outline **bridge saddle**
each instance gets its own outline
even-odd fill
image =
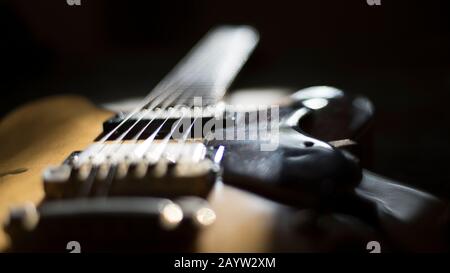
[[[157,140],[150,149],[141,156],[135,154],[140,143],[128,143],[116,144],[112,143],[94,144],[82,152],[71,155],[65,163],[59,166],[49,167],[44,173],[44,188],[48,199],[85,197],[90,196],[147,196],[172,197],[191,195],[204,196],[209,192],[215,180],[219,169],[218,165],[220,158],[214,157],[215,161],[210,160],[212,151],[207,149],[204,144],[193,141],[182,143],[173,142],[164,144]]]

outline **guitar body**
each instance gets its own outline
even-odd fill
[[[60,96],[45,99],[28,104],[18,109],[2,120],[0,127],[0,142],[3,143],[0,158],[0,171],[2,175],[0,179],[0,218],[3,223],[11,206],[18,206],[30,201],[38,204],[44,197],[42,178],[42,172],[47,166],[61,163],[72,151],[81,150],[90,144],[102,131],[102,123],[114,113],[96,107],[84,98],[72,96]],[[218,215],[217,222],[209,229],[203,232],[197,241],[197,250],[203,252],[240,252],[253,251],[262,252],[271,250],[270,240],[271,229],[274,224],[274,214],[280,206],[272,202],[247,192],[224,185],[220,185],[215,188],[209,200]],[[0,238],[1,251],[5,251],[9,245],[7,236],[2,230]]]
[[[5,221],[11,207],[23,205],[28,202],[39,204],[44,198],[42,172],[47,166],[61,163],[71,152],[84,149],[102,132],[102,123],[113,115],[110,111],[98,108],[84,98],[73,96],[59,96],[44,99],[24,105],[4,118],[0,124],[0,142],[3,143],[0,155],[0,171],[1,175],[0,190],[0,220]],[[314,245],[310,243],[309,235],[299,232],[298,225],[310,218],[308,210],[299,211],[243,190],[218,182],[207,198],[217,215],[217,220],[213,225],[201,231],[196,237],[194,245],[195,251],[204,252],[250,252],[332,250],[336,245],[332,242],[338,239],[322,235],[320,239],[321,243],[314,239]],[[2,252],[9,248],[9,240],[2,230],[0,238]],[[336,225],[343,225],[332,218],[328,219]],[[280,221],[280,214],[285,218]],[[352,233],[350,229],[346,236]]]
[[[104,110],[100,110],[84,98],[72,96],[60,96],[45,99],[24,105],[8,115],[0,122],[0,139],[2,143],[0,155],[0,215],[2,222],[5,220],[11,206],[17,206],[27,202],[39,203],[44,197],[42,178],[43,170],[49,165],[61,163],[72,151],[85,148],[101,131],[101,123],[113,114]],[[7,239],[2,231],[0,238],[0,244],[3,251],[7,246]]]
[[[261,115],[248,110],[234,112],[220,107],[225,90],[257,43],[258,35],[252,28],[242,27],[221,27],[210,34],[140,104],[126,115],[99,108],[83,98],[72,96],[49,97],[24,105],[0,121],[0,219],[6,228],[0,231],[0,251],[66,251],[80,243],[82,251],[140,251],[247,252],[273,252],[364,251],[375,242],[383,244],[383,250],[439,251],[447,248],[448,205],[434,196],[379,177],[361,168],[368,165],[366,140],[374,111],[370,101],[363,97],[349,96],[339,89],[323,86],[303,89],[273,104],[278,114],[262,123],[276,124],[268,134],[271,146],[260,135],[267,132],[259,127]],[[215,119],[234,122],[237,127],[222,126],[195,135],[196,124]],[[233,139],[209,138],[211,132],[226,135],[230,132],[232,136],[257,134],[257,138]],[[188,130],[178,139],[173,138],[175,130],[186,119]],[[204,104],[195,104],[197,97],[205,99]],[[229,54],[216,54],[224,50]],[[194,115],[185,118],[186,112]]]

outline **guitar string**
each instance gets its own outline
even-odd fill
[[[227,58],[225,59],[229,62],[225,62],[221,64],[222,68],[226,67],[229,68],[230,64],[236,66],[232,69],[230,69],[229,70],[224,72],[229,72],[227,73],[221,73],[221,77],[216,77],[212,84],[213,90],[217,92],[217,89],[226,89],[229,84],[231,83],[231,79],[235,76],[232,76],[238,71],[241,64],[236,65],[236,63],[233,64],[233,59],[231,58]],[[166,136],[164,140],[165,144],[167,144],[175,129],[182,119],[180,119],[175,123],[175,127],[170,134]],[[195,123],[197,119],[197,117],[196,117],[183,137],[183,143],[187,138],[187,136],[190,130]],[[163,145],[165,146],[160,146],[159,148],[163,147],[163,149],[161,153],[163,153],[165,148],[168,145]],[[217,71],[218,67],[215,67],[216,71]],[[145,148],[147,149],[150,147],[148,146]],[[145,153],[147,151],[143,150],[145,151],[141,153]]]
[[[155,160],[159,160],[164,153],[168,147],[169,140],[173,136],[174,132],[178,129],[184,117],[184,114],[183,116],[173,123],[174,124],[172,129],[169,134],[166,135],[162,142],[162,145],[158,147],[158,153]],[[187,129],[182,136],[180,141],[177,143],[179,146],[177,150],[177,154],[173,157],[173,162],[177,162],[175,161],[181,156],[182,150],[183,150],[188,137],[191,132],[192,129],[196,122],[200,117],[198,116],[194,116],[193,120]],[[194,101],[190,101],[192,102],[187,105],[189,109],[190,108],[194,105]],[[216,82],[215,82],[210,85],[210,86],[215,87],[217,87]],[[203,117],[203,110],[202,105],[200,109],[202,113],[201,117]],[[194,98],[198,96],[197,94]]]
[[[141,115],[130,128],[123,133],[116,141],[115,144],[123,140],[123,139],[146,114],[160,103],[164,98],[159,97],[159,101],[156,103],[152,103],[152,105],[146,108]],[[170,138],[173,134],[175,130],[184,117],[184,112],[183,115],[178,121],[174,123],[175,125],[172,130],[165,138],[163,143],[165,145],[159,146],[159,151],[156,158],[159,158],[165,150],[167,146],[168,142]],[[167,95],[164,97],[172,97],[171,102],[166,101],[161,109],[165,110],[177,97],[180,97],[182,92],[185,88],[179,88],[182,90],[176,94],[175,90],[171,95]],[[162,127],[171,116],[173,112],[171,111],[166,119],[157,130],[153,133],[151,137],[144,142],[150,141],[147,143],[151,144],[156,135],[162,128]],[[102,140],[104,141],[110,137],[118,128],[126,122],[123,122],[127,120],[131,117],[143,107],[138,107],[139,110],[133,112],[117,127],[106,136]],[[197,116],[190,126],[187,132],[182,136],[183,145],[186,140],[190,130],[197,120]],[[211,86],[216,87],[212,89],[217,89],[217,83],[220,82],[217,77]],[[138,139],[140,135],[145,129],[149,124],[147,124],[141,132],[132,139]],[[210,55],[202,52],[204,57]],[[192,85],[193,82],[191,78],[189,85]],[[185,77],[186,77],[186,74],[180,73]],[[234,73],[226,73],[231,75]],[[176,109],[178,105],[176,107],[171,109]],[[153,118],[150,123],[155,119]],[[198,62],[199,57],[196,61]],[[147,105],[147,103],[143,105]],[[210,53],[212,52],[207,52]],[[185,68],[187,67],[182,67]]]
[[[159,117],[163,111],[167,109],[170,104],[177,100],[179,104],[174,107],[169,107],[170,111],[166,119],[162,122],[157,130],[146,140],[149,145],[150,146],[156,136],[160,131],[163,127],[166,122],[172,117],[172,115],[177,109],[180,105],[182,99],[179,99],[183,97],[183,92],[184,88],[180,88],[177,93],[172,93],[169,100],[166,100],[163,105],[157,116],[150,120],[144,128],[136,135],[133,138],[136,143],[140,135],[145,129],[154,119]],[[112,182],[113,176],[112,172],[115,172],[115,169],[111,167],[108,174],[103,184],[103,190],[97,192],[97,195],[107,195],[110,189]],[[89,194],[92,190],[93,183],[87,183],[88,188],[83,191],[85,195]],[[149,109],[151,109],[158,105],[161,102],[157,102],[152,105]],[[180,121],[184,118],[184,112],[182,116],[177,122],[176,127]],[[128,132],[121,135],[120,139],[124,138]],[[190,96],[185,94],[183,102]],[[196,82],[191,81],[190,85],[192,85]],[[169,140],[164,140],[165,144]],[[134,122],[133,126],[138,123]],[[172,135],[173,131],[169,134]],[[159,158],[159,154],[158,156],[155,158]],[[195,90],[194,88],[190,90]],[[164,148],[166,146],[163,144]],[[143,115],[140,116],[143,117]]]
[[[174,80],[168,80],[178,75],[186,76],[185,71],[189,71],[190,66],[195,66],[201,58],[200,57],[208,56],[210,52],[203,49],[209,49],[211,52],[211,48],[216,50],[223,49],[219,46],[223,46],[227,43],[220,42],[225,39],[223,35],[226,31],[209,32],[200,42],[199,41],[187,55],[167,76],[163,81],[159,84],[156,89],[162,90],[165,88],[157,88],[166,85],[168,81],[171,85]],[[236,62],[231,58],[227,58],[226,65],[222,64],[222,69],[227,66],[229,73],[220,73],[222,74],[226,74],[216,78],[213,89],[217,89],[217,83],[220,82],[227,84],[234,73],[233,71],[237,72],[242,62]],[[99,141],[103,143],[124,124],[139,111],[149,103],[144,103],[140,105],[125,118],[117,127],[112,130]],[[237,44],[239,44],[239,35],[240,31],[233,30],[233,36],[226,36],[228,42],[232,41],[230,46],[234,49],[238,49]],[[156,96],[163,91],[158,92],[152,92],[147,96],[154,97],[158,97]],[[249,49],[253,48],[257,40],[257,38],[251,42]],[[248,53],[240,57],[245,59],[248,55]],[[248,50],[241,50],[239,55]],[[234,69],[230,69],[230,65],[235,67]],[[228,52],[227,56],[229,56],[231,52]],[[229,39],[228,37],[231,37],[235,39]],[[104,150],[102,146],[100,150]],[[144,101],[149,99],[145,98]],[[212,43],[215,46],[211,46]]]
[[[164,103],[162,107],[161,108],[157,108],[158,105],[162,102],[163,99],[161,99],[156,102],[157,103],[153,102],[149,107],[143,110],[145,111],[141,111],[141,115],[137,118],[131,126],[117,138],[115,140],[112,144],[119,144],[113,152],[112,150],[113,153],[119,151],[117,150],[121,147],[120,145],[124,144],[124,139],[139,122],[149,113],[157,107],[156,116],[157,117],[153,117],[150,121],[144,128],[145,129],[154,119],[160,117],[163,112],[170,104],[171,103]],[[138,139],[141,132],[143,132],[142,130],[131,139]],[[175,93],[171,95],[175,95]]]
[[[166,150],[168,146],[170,139],[181,124],[183,120],[186,113],[183,110],[181,117],[173,123],[171,131],[165,136],[158,147],[158,151],[155,158],[155,162],[159,160]],[[182,140],[186,140],[189,133],[196,120],[200,117],[196,116],[193,121],[188,128],[188,129],[182,136]],[[192,108],[194,106],[194,102],[192,100],[190,103],[185,105],[188,109]],[[186,95],[184,101],[183,99],[183,103],[191,96],[187,95]],[[182,147],[178,147],[178,151],[182,152],[180,151]],[[148,147],[146,152],[145,150],[144,153],[147,152],[150,147]],[[195,89],[194,92],[195,94]]]
[[[206,36],[206,43],[199,42],[175,68],[154,88],[152,92],[143,99],[144,103],[141,104],[129,114],[113,129],[96,144],[101,145],[96,152],[96,156],[89,158],[94,162],[102,153],[106,146],[105,143],[113,134],[129,120],[138,113],[145,107],[145,109],[139,118],[120,136],[116,140],[114,144],[118,144],[139,122],[146,114],[154,109],[168,97],[172,95],[172,101],[176,100],[177,96],[173,96],[174,94],[181,94],[178,91],[183,89],[183,82],[188,81],[191,76],[199,71],[202,67],[202,61],[210,54],[206,54],[205,50],[211,42],[211,38]],[[163,105],[162,110],[164,110],[171,103],[166,103],[165,107]],[[171,88],[172,92],[167,92],[168,88],[174,86],[177,88]],[[188,85],[192,85],[192,80]]]
[[[191,83],[187,85],[183,85],[181,89],[180,87],[177,91],[179,91],[176,97],[168,101],[164,102],[165,103],[160,110],[158,115],[153,117],[135,136],[133,136],[132,140],[136,143],[137,141],[145,131],[147,127],[151,125],[154,120],[160,116],[165,108],[172,104],[173,104],[174,101],[178,101],[172,106],[177,109],[183,107],[182,103],[185,102],[188,96],[182,91],[186,91],[187,87],[191,86],[194,82],[191,78]],[[181,102],[180,98],[184,98],[182,97],[186,97],[186,99]]]
[[[108,176],[105,182],[103,183],[105,187],[104,188],[102,192],[97,192],[97,195],[101,195],[104,196],[108,195],[109,192],[112,185],[113,177],[117,167],[113,168],[112,167],[109,171]],[[161,123],[159,127],[148,139],[150,139],[153,141],[157,134],[161,129],[168,119],[168,118]],[[156,162],[158,160],[159,156],[158,156],[156,157],[154,162]],[[175,108],[172,108],[170,112],[175,111]],[[167,137],[168,136],[166,136],[163,141],[166,141]],[[181,118],[185,117],[184,116],[184,114],[183,114]],[[144,157],[142,158],[146,159],[144,154]]]
[[[144,117],[146,113],[154,109],[155,101],[157,101],[156,105],[162,100],[160,95],[164,95],[162,98],[169,96],[171,92],[162,93],[168,89],[163,89],[155,88],[156,92],[153,91],[147,96],[143,99],[144,102],[139,105],[123,119],[120,123],[101,139],[97,143],[97,145],[101,145],[96,152],[96,156],[91,158],[91,162],[95,160],[97,156],[101,155],[101,153],[106,146],[106,141],[121,127],[129,120],[134,117],[137,113],[141,112],[141,116],[120,136],[116,139],[115,144],[121,141],[132,128]],[[144,108],[144,111],[140,111]]]
[[[186,74],[182,74],[183,76],[179,82],[188,82],[189,84],[179,85],[184,88],[177,88],[176,91],[171,93],[170,96],[166,96],[166,98],[160,98],[157,102],[153,102],[147,109],[152,109],[162,102],[163,104],[157,116],[154,116],[140,132],[133,137],[133,141],[137,142],[140,136],[155,118],[158,118],[163,111],[171,104],[175,101],[177,101],[176,106],[172,109],[176,109],[181,106],[182,102],[181,98],[183,98],[183,102],[184,102],[190,97],[190,93],[196,90],[191,87],[189,95],[184,92],[187,88],[185,87],[191,86],[196,87],[195,83],[198,77],[205,73],[192,73],[192,70],[190,74],[197,74],[197,77],[190,77]],[[160,126],[147,140],[148,143],[151,143],[166,122],[171,116],[173,112],[171,111],[166,119]],[[105,181],[106,186],[106,190],[103,191],[103,194],[107,194],[109,190],[113,178],[111,174],[108,174],[107,181]],[[130,132],[132,128],[128,128],[128,130],[122,134],[116,142],[121,140]],[[195,65],[197,70],[202,67],[204,71],[206,66]],[[140,120],[150,111],[145,111],[138,120]],[[198,58],[195,62],[199,63],[203,58]],[[182,117],[176,123],[176,127],[183,117],[184,119],[184,113]],[[203,54],[205,58],[209,58],[209,54]],[[164,151],[166,146],[167,145],[162,145],[163,149],[158,149]],[[133,127],[140,121],[136,121],[132,126]],[[173,134],[173,130],[169,135],[169,137]],[[164,143],[168,143],[167,137]],[[114,169],[110,169],[110,172],[114,172]],[[159,158],[158,154],[155,158]],[[167,99],[164,102],[163,99]],[[202,86],[205,88],[205,85]]]
[[[87,178],[89,179],[88,183],[85,183],[86,187],[82,191],[82,195],[88,195],[92,190],[93,185],[93,181],[89,181],[95,179],[93,178]],[[177,108],[171,108],[171,110],[167,118],[154,133],[150,137],[154,138],[159,131],[160,131],[162,127],[176,109]],[[111,185],[111,180],[114,178],[108,173],[106,180],[103,184],[107,184],[106,189],[106,193],[108,192]],[[166,103],[163,108],[164,109],[171,103]],[[127,135],[125,134],[121,134],[121,139]],[[108,172],[112,172],[115,170],[110,168]],[[171,100],[173,101],[176,97],[176,96]],[[123,140],[122,142],[121,146],[123,144]],[[161,110],[160,113],[162,112]]]
[[[144,98],[142,103],[140,104],[125,117],[116,127],[112,129],[109,133],[102,137],[98,143],[103,143],[108,139],[122,126],[137,113],[144,108],[152,100],[156,98],[163,92],[167,90],[170,86],[174,84],[174,79],[179,79],[180,75],[182,76],[189,72],[190,68],[195,65],[199,58],[198,57],[204,54],[204,48],[208,48],[208,46],[214,39],[214,33],[208,33],[205,37],[200,40],[188,53],[166,76],[163,80],[159,82],[157,86]]]
[[[239,36],[241,35],[244,28],[231,29],[232,35],[228,34],[231,30],[227,29],[223,29],[219,31],[211,31],[195,45],[182,61],[159,83],[155,89],[161,92],[151,92],[144,98],[144,102],[131,112],[112,130],[101,139],[98,143],[103,143],[116,132],[118,128],[124,124],[132,117],[144,107],[151,98],[157,97],[166,88],[159,88],[162,87],[167,87],[167,82],[172,85],[174,76],[183,75],[185,71],[189,71],[189,67],[198,60],[198,56],[206,55],[204,48],[208,49],[212,48],[215,49],[220,48],[220,45],[226,47],[229,51],[225,51],[226,55],[230,56],[230,51],[234,51],[238,50],[237,55],[240,57],[237,59],[246,59],[256,44],[259,37],[250,37],[251,41],[247,39],[247,43],[244,44],[240,43],[242,39],[240,38],[247,38],[250,36],[244,37]],[[227,66],[222,66],[222,70],[226,67],[228,71],[238,70],[241,62],[234,60],[228,58]],[[221,79],[225,83],[232,78],[233,73],[218,73],[224,75],[219,75],[218,79]],[[228,45],[221,40],[224,40],[230,44]],[[222,81],[216,80],[215,84]],[[210,45],[215,43],[215,47]],[[102,146],[100,150],[104,150]],[[230,47],[234,50],[229,50]],[[189,61],[194,60],[194,62]]]
[[[153,132],[151,136],[147,138],[144,142],[140,144],[134,149],[133,154],[137,155],[139,157],[143,156],[147,151],[150,147],[154,140],[156,136],[161,130],[166,122],[171,118],[172,118],[171,113],[169,113],[166,118],[158,128]],[[186,94],[185,95],[182,103],[181,101],[180,103],[180,99],[177,104],[180,105],[186,101],[190,96]],[[189,94],[195,91],[195,89],[191,88]],[[146,125],[147,126],[148,126],[150,122]],[[181,119],[182,118],[178,119],[181,120]]]
[[[213,70],[210,69],[211,66],[218,65],[210,58],[217,54],[218,48],[216,47],[212,47],[206,52],[202,52],[202,58],[197,59],[197,62],[203,63],[195,68],[200,69],[201,70],[193,74],[197,77],[186,79],[188,84],[183,86],[183,88],[180,88],[179,93],[178,100],[176,104],[180,105],[185,102],[188,98],[192,98],[192,95],[196,93],[196,83],[200,82],[202,76],[209,75]],[[144,155],[150,147],[156,136],[163,127],[162,126],[171,118],[170,113],[156,131],[134,150],[134,154],[137,154],[139,157]],[[174,102],[176,98],[171,101],[166,101],[164,106],[167,106]],[[203,86],[211,87],[215,84],[210,82]],[[152,121],[151,120],[144,128],[148,127]],[[206,70],[210,73],[205,73]],[[180,100],[184,97],[183,101]],[[180,118],[176,123],[180,121]],[[187,91],[189,92],[182,92]]]
[[[177,100],[175,99],[181,95],[181,93],[176,91],[181,88],[175,88],[174,91],[165,93],[157,98],[157,94],[161,94],[163,91],[153,93],[152,91],[147,97],[151,99],[145,99],[145,105],[144,103],[140,105],[130,114],[116,127],[108,134],[100,140],[101,147],[94,157],[90,160],[95,163],[96,158],[100,155],[106,145],[105,143],[108,138],[124,124],[128,120],[134,116],[137,112],[150,103],[150,100],[154,99],[152,102],[141,115],[141,117],[131,126],[133,127],[144,117],[147,112],[152,110],[162,102],[168,97],[171,97],[171,101]],[[94,168],[83,185],[80,190],[79,195],[84,196],[88,196],[92,190],[93,184],[98,171],[98,167],[94,166]],[[132,128],[128,128],[128,130],[119,137],[116,141],[116,143],[121,141]],[[112,177],[108,174],[107,180],[104,182],[107,183],[107,187],[106,191],[109,191],[110,184]],[[177,81],[171,81],[171,86],[175,85],[176,82],[179,86],[180,77],[178,77]],[[181,78],[187,79],[187,73],[181,73],[182,77]],[[171,104],[166,102],[163,108],[164,109]],[[115,170],[109,169],[109,173]],[[164,90],[158,88],[155,90]]]
[[[159,146],[156,147],[157,149],[153,156],[154,156],[154,161],[156,162],[160,160],[162,155],[166,149],[170,140],[170,139],[175,131],[178,127],[183,119],[185,115],[185,113],[184,111],[182,115],[174,124],[174,125],[169,133],[169,134],[166,135],[159,145]]]
[[[234,76],[232,75],[236,73],[241,65],[237,65],[234,69],[230,69],[231,73],[227,75],[222,75],[222,78],[219,77],[215,79],[215,81],[213,84],[213,88],[216,93],[218,89],[223,89],[223,90],[227,89],[227,88],[231,82],[231,80]],[[181,145],[178,150],[179,152],[178,155],[174,158],[178,158],[185,143],[189,134],[191,131],[195,123],[198,119],[200,117],[195,117],[188,129],[182,137],[181,141],[182,145]],[[228,67],[231,58],[227,58],[228,62],[229,63],[225,62],[221,65],[224,67]],[[222,83],[220,84],[217,83]]]
[[[200,117],[197,116],[196,118],[195,116],[192,122],[182,136],[180,141],[177,142],[177,146],[178,144],[179,146],[177,150],[177,153],[173,158],[172,162],[174,163],[178,161],[182,154],[182,152],[184,148],[187,141],[187,139],[195,123]],[[182,121],[181,118],[176,127],[176,129],[179,129],[178,124]],[[175,131],[175,129],[171,132],[170,137],[171,137]],[[167,148],[167,144],[166,142],[166,146]]]
[[[196,89],[195,88],[196,79],[190,78],[189,89],[187,85],[186,85],[178,91],[179,95],[174,93],[171,100],[166,100],[164,105],[161,107],[164,109],[174,101],[177,100],[175,107],[173,107],[171,111],[167,116],[167,117],[153,133],[153,134],[144,141],[149,144],[147,146],[149,149],[156,136],[171,116],[172,113],[179,107],[183,107],[186,100],[192,97],[191,93],[195,93]],[[165,151],[171,137],[185,116],[185,111],[183,114],[178,120],[174,122],[174,126],[170,133],[164,138],[162,142],[154,156],[155,160],[158,160]],[[155,118],[154,116],[138,134],[133,137],[134,141],[136,141],[144,131]],[[186,139],[188,132],[186,132],[183,137],[183,139]],[[191,103],[187,105],[188,109],[193,104]],[[107,191],[109,191],[109,187],[112,183],[108,183],[109,185]],[[141,144],[140,147],[144,146],[146,144]],[[142,152],[144,155],[147,149]],[[182,92],[187,90],[189,92]],[[192,127],[191,125],[188,130]],[[112,179],[112,177],[109,178]]]
[[[94,166],[93,170],[91,171],[95,172],[89,176],[83,185],[83,186],[80,191],[79,195],[84,196],[88,196],[92,189],[94,183],[95,177],[97,174],[98,170],[96,170],[100,167]],[[101,144],[102,145],[93,158],[91,158],[91,162],[95,163],[96,159],[101,155],[101,153],[106,146],[105,141],[102,141]],[[126,133],[123,133],[115,142],[115,143],[120,142],[126,135]],[[132,128],[136,125],[139,120],[143,118],[144,115],[141,115],[140,119],[133,124]],[[109,180],[108,178],[105,182],[109,184],[110,184]],[[109,172],[113,171],[110,168]],[[115,128],[118,129],[118,127]],[[130,127],[129,130],[131,130]],[[146,108],[149,109],[151,108]],[[146,112],[145,110],[144,113]]]
[[[159,117],[164,110],[171,104],[175,101],[177,101],[176,105],[172,108],[166,119],[162,122],[158,129],[146,140],[150,146],[156,136],[170,117],[174,110],[181,106],[182,102],[180,98],[184,97],[183,102],[185,102],[189,96],[182,92],[189,86],[195,85],[195,81],[199,75],[204,74],[194,71],[197,73],[193,73],[192,69],[190,74],[197,74],[197,76],[193,79],[184,73],[181,74],[182,76],[178,82],[188,81],[189,85],[178,85],[183,88],[176,88],[175,91],[168,96],[164,98],[160,98],[156,103],[154,102],[149,106],[135,123],[116,140],[116,143],[122,141],[123,145],[123,139],[131,130],[146,114],[152,110],[161,103],[163,103],[160,110],[157,115],[152,118],[131,140],[136,143],[140,137],[146,129],[155,119]],[[110,174],[105,182],[106,188],[103,194],[107,194],[111,185],[111,183],[113,178]],[[194,63],[198,63],[209,56],[204,53],[202,58],[197,58]],[[195,64],[196,70],[206,67],[199,65]],[[183,115],[177,122],[177,126],[184,116],[184,112]],[[114,172],[116,170],[110,169],[110,172]],[[173,130],[170,135],[170,137],[173,133]],[[169,97],[168,101],[167,97]],[[166,101],[162,100],[166,99]]]

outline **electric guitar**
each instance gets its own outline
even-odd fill
[[[257,44],[259,37],[255,30],[246,26],[224,26],[211,31],[193,49],[147,96],[126,112],[116,112],[95,106],[85,99],[75,96],[59,96],[47,98],[22,106],[2,119],[0,125],[0,218],[5,223],[0,235],[0,250],[5,251],[48,251],[67,252],[66,248],[76,242],[83,251],[181,251],[214,252],[333,251],[345,250],[365,251],[369,242],[378,241],[384,251],[441,251],[447,249],[448,203],[429,194],[383,178],[360,168],[366,152],[362,145],[373,117],[373,106],[367,98],[349,95],[334,87],[318,86],[304,89],[280,100],[263,106],[244,101],[241,106],[226,104],[225,92]]]

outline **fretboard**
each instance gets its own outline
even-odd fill
[[[162,96],[161,102],[158,107],[165,104],[169,106],[180,104],[192,105],[194,97],[201,97],[203,106],[214,104],[220,100],[235,77],[244,64],[255,47],[259,39],[258,35],[255,30],[247,26],[222,26],[211,31],[201,40],[197,44],[177,66],[152,90],[151,95],[156,98]]]

